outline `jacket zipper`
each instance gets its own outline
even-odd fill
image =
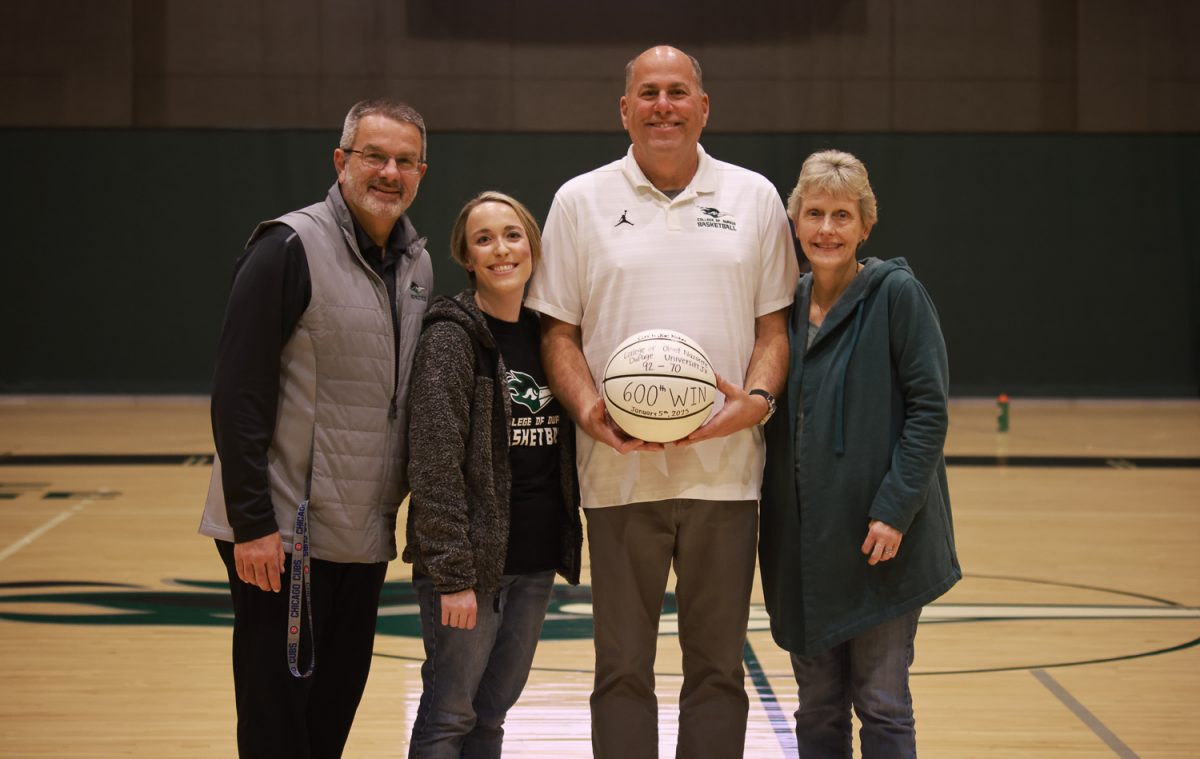
[[[400,285],[399,281],[401,273],[400,267],[408,255],[402,255],[393,274],[396,282],[396,288],[395,297],[389,297],[387,285],[381,276],[365,261],[362,253],[358,250],[356,241],[352,235],[343,230],[343,234],[369,275],[375,277],[377,284],[383,288],[384,299],[389,305],[389,310],[391,318],[393,358],[393,388],[389,404],[387,417],[389,421],[395,421],[398,416],[399,356],[400,327],[398,312],[398,305],[400,301]]]

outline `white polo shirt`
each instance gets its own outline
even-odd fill
[[[790,305],[799,273],[784,209],[774,185],[757,173],[711,158],[698,145],[699,167],[691,183],[672,201],[650,183],[630,152],[622,159],[571,180],[559,189],[545,224],[542,261],[534,275],[526,304],[532,309],[581,327],[583,352],[598,388],[604,365],[617,345],[630,335],[648,329],[669,329],[685,333],[704,349],[721,377],[742,385],[754,345],[754,319]],[[765,453],[760,429],[755,427],[689,447],[623,456],[579,431],[577,460],[585,509],[676,498],[711,500],[758,500]],[[720,393],[713,413],[724,404]]]

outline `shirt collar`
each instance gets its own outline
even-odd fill
[[[353,228],[356,243],[360,253],[373,267],[391,264],[401,256],[410,253],[410,248],[417,237],[415,229],[406,215],[402,215],[394,225],[385,244],[382,259],[379,253],[380,248],[363,228],[354,215],[345,204],[340,194],[340,186],[335,182],[330,194],[337,193],[335,205],[340,205]]]
[[[701,145],[697,144],[698,163],[696,172],[688,186],[677,197],[682,197],[689,194],[689,189],[694,194],[716,192],[716,172],[713,159],[709,157]],[[633,148],[631,144],[621,164],[621,170],[626,178],[634,188],[656,188],[645,175],[633,155]]]
[[[407,232],[410,227],[406,224],[407,218],[403,216],[394,225],[382,250],[366,232],[351,212],[350,217],[353,225],[356,243],[363,259],[380,277],[393,270],[402,256],[408,252]]]

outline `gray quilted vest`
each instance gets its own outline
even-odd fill
[[[269,225],[283,222],[298,233],[304,246],[312,284],[311,300],[280,356],[279,405],[276,426],[268,457],[272,503],[286,548],[290,545],[298,502],[303,501],[311,470],[309,532],[312,557],[335,562],[381,562],[397,556],[395,535],[397,511],[407,492],[407,394],[412,360],[432,285],[432,267],[422,239],[414,241],[396,266],[396,289],[400,328],[400,356],[395,356],[390,306],[385,285],[360,256],[349,212],[335,183],[324,201],[260,225],[251,237],[251,243]],[[234,539],[225,512],[219,461],[215,462],[200,533],[220,539]]]

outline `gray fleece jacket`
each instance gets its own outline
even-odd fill
[[[432,579],[436,590],[446,593],[472,588],[484,594],[498,590],[507,554],[510,519],[511,471],[509,453],[511,403],[504,378],[506,369],[484,317],[476,305],[472,289],[450,298],[438,297],[428,311],[414,361],[409,410],[409,478],[412,490],[403,559]],[[573,585],[579,582],[582,530],[574,455],[574,425],[564,413],[560,429],[560,470],[566,510],[557,572]]]

